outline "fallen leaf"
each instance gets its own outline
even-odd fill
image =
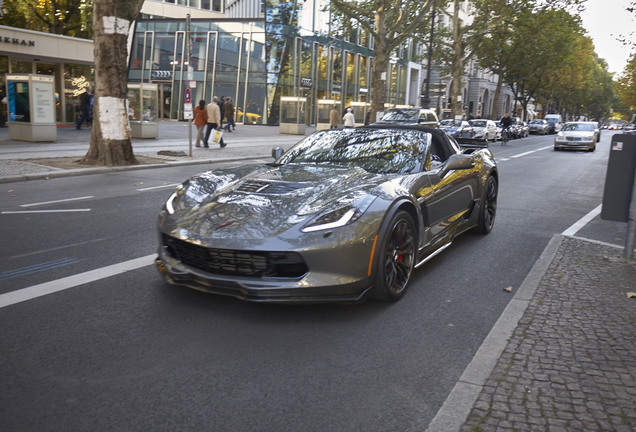
[[[636,298],[636,292],[628,292],[626,293],[628,298]]]
[[[512,287],[510,286],[511,287],[507,287],[503,289],[505,291],[509,293],[512,292]]]

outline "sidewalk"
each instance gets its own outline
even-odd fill
[[[519,289],[513,290],[514,296],[429,426],[428,432],[528,431],[636,431],[636,298],[627,298],[627,292],[636,292],[636,260],[621,259],[622,247],[574,237],[555,235]],[[192,156],[158,156],[157,151],[165,150],[189,152],[187,122],[160,122],[159,139],[133,139],[134,155],[156,158],[157,164],[115,168],[87,168],[67,170],[36,164],[28,160],[58,157],[82,157],[88,149],[90,131],[59,127],[56,143],[28,143],[9,140],[7,128],[0,129],[0,183],[74,175],[185,164],[254,159],[271,160],[271,148],[278,146],[287,149],[303,137],[280,134],[277,126],[239,126],[235,133],[225,133],[227,148],[193,149]],[[196,137],[193,128],[192,147]]]
[[[300,140],[304,136],[280,134],[278,126],[239,125],[234,132],[224,134],[224,141],[229,145],[222,149],[217,145],[211,144],[209,149],[195,147],[196,129],[192,124],[192,156],[188,156],[190,152],[190,141],[187,122],[163,121],[159,123],[158,139],[132,139],[133,151],[135,155],[155,159],[156,164],[149,164],[121,167],[105,167],[83,168],[68,170],[35,163],[35,159],[69,157],[80,159],[87,153],[90,141],[90,129],[77,130],[73,127],[57,127],[57,138],[55,142],[39,142],[35,143],[10,140],[8,128],[0,128],[0,183],[48,178],[64,176],[151,168],[179,164],[199,164],[223,161],[237,161],[257,158],[271,160],[271,149],[277,146],[287,149]],[[159,151],[180,152],[186,156],[174,156],[158,155]],[[316,129],[308,127],[306,135],[312,133]]]
[[[636,298],[628,298],[627,293],[636,291],[636,261],[620,258],[623,248],[574,237],[555,235],[509,304],[429,426],[428,432],[527,431],[570,431],[627,432],[636,430]]]

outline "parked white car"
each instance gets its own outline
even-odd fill
[[[473,127],[475,131],[474,139],[483,140],[487,142],[490,141],[495,141],[497,138],[497,132],[498,132],[496,123],[492,120],[484,119],[474,119],[468,121]]]

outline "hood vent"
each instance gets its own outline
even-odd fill
[[[301,183],[273,182],[249,180],[243,183],[237,187],[237,191],[248,193],[253,193],[272,194],[277,195],[290,193],[306,187],[306,185]]]

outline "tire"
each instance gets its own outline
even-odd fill
[[[396,301],[403,297],[407,289],[415,265],[417,246],[415,225],[412,216],[405,211],[398,211],[392,218],[377,251],[378,256],[373,295],[375,299],[386,301]]]
[[[477,233],[486,234],[490,233],[494,225],[497,207],[498,185],[497,179],[493,176],[489,176],[485,183],[484,190],[480,204],[479,214],[476,229]]]

